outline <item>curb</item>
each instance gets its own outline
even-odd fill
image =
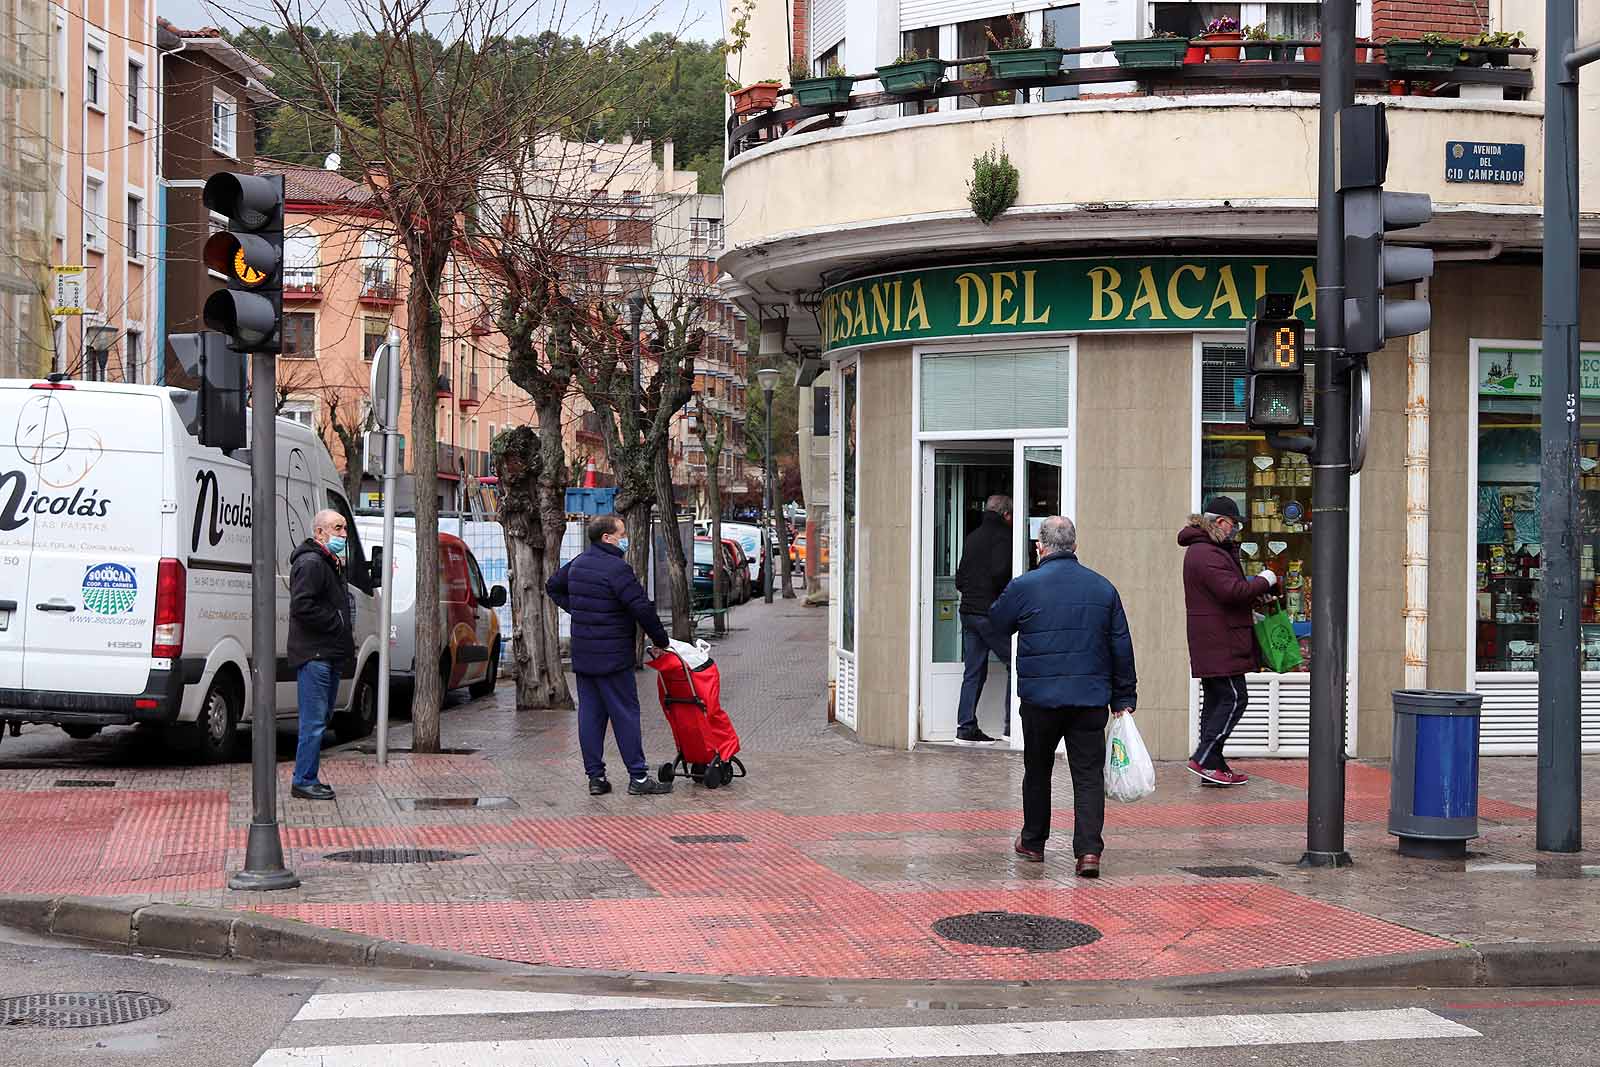
[[[830,1001],[852,989],[870,999],[871,994],[931,989],[971,991],[975,995],[1005,1000],[1054,988],[1079,991],[1139,988],[1162,991],[1365,988],[1508,988],[1600,985],[1600,943],[1568,941],[1464,945],[1442,950],[1131,982],[1085,981],[1033,982],[870,980],[695,975],[671,972],[621,972],[520,963],[377,938],[246,911],[158,903],[149,899],[0,894],[0,924],[31,933],[139,951],[274,964],[466,973],[618,983],[635,993],[645,984],[670,986],[687,994],[714,989],[720,996],[737,995],[740,989],[782,999],[814,997],[819,986],[830,990]]]

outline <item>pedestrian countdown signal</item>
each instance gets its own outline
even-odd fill
[[[1276,431],[1301,427],[1305,423],[1304,400],[1305,367],[1304,362],[1305,325],[1292,312],[1294,298],[1284,295],[1267,295],[1258,302],[1256,316],[1247,324],[1246,367],[1248,373],[1246,423],[1253,428]]]

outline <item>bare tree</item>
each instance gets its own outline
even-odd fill
[[[720,462],[726,441],[725,427],[721,417],[711,411],[702,394],[695,428],[705,461],[706,502],[710,518],[711,541],[713,545],[712,558],[714,630],[720,635],[726,631],[726,609],[728,593],[721,560],[722,534],[722,508],[720,478]],[[714,435],[709,428],[712,422],[715,426]]]
[[[364,457],[363,443],[366,432],[374,428],[375,423],[370,410],[364,410],[355,395],[344,395],[345,391],[333,386],[326,386],[323,391],[323,417],[318,431],[331,452],[336,442],[344,463],[343,484],[347,500],[353,503],[358,497],[364,471]]]

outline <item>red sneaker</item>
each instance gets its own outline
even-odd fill
[[[1206,784],[1216,786],[1230,786],[1242,784],[1249,779],[1224,770],[1207,768],[1203,767],[1192,758],[1187,764],[1187,769],[1202,780]]]

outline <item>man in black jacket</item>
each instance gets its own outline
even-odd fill
[[[334,790],[318,780],[321,745],[328,718],[336,703],[341,670],[354,659],[351,607],[345,572],[347,524],[341,513],[324,509],[313,519],[313,535],[296,548],[291,557],[289,630],[287,646],[289,667],[296,671],[299,718],[299,731],[291,793],[293,797],[311,800],[334,799]]]
[[[968,535],[956,575],[956,586],[960,596],[959,613],[962,630],[964,674],[958,709],[956,742],[967,744],[990,744],[996,740],[982,731],[977,721],[977,708],[986,680],[991,651],[1008,670],[1007,720],[1009,724],[1009,698],[1010,644],[993,633],[989,621],[990,606],[1012,578],[1011,498],[998,493],[988,498],[979,528]]]
[[[651,779],[642,744],[641,713],[635,678],[635,639],[640,627],[657,647],[668,647],[669,637],[624,555],[628,545],[623,519],[612,513],[595,518],[586,526],[589,547],[548,579],[546,591],[555,603],[571,614],[571,661],[577,684],[579,740],[591,796],[610,793],[603,755],[604,736],[608,722],[629,773],[628,794],[645,796],[671,793],[671,783]]]

